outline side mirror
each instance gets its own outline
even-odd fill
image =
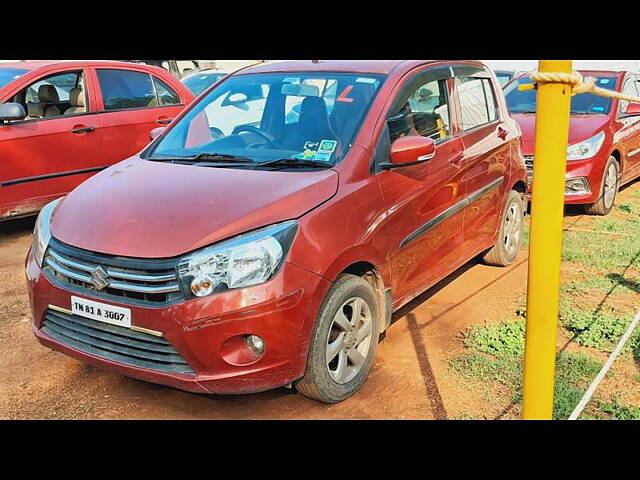
[[[640,104],[636,103],[628,103],[625,109],[624,110],[624,114],[627,115],[639,115],[640,113]]]
[[[161,135],[166,128],[167,127],[156,127],[150,131],[150,140],[152,141],[156,139],[159,135]]]
[[[435,142],[433,139],[416,135],[399,137],[391,146],[390,151],[391,163],[385,163],[381,165],[381,169],[389,169],[419,164],[432,159],[435,155]]]
[[[233,106],[241,110],[245,111],[249,111],[249,106],[247,103],[248,97],[245,93],[237,92],[230,95],[222,102],[221,106],[223,107],[229,105]]]
[[[236,104],[243,103],[247,102],[248,98],[246,94],[242,93],[234,93],[228,97],[228,103],[231,104]]]
[[[25,119],[27,115],[22,105],[18,103],[5,103],[0,105],[0,122],[4,123],[5,122]]]

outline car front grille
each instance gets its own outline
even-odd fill
[[[529,185],[533,184],[532,183],[533,175],[533,163],[534,157],[530,155],[525,155],[524,157],[526,169],[527,169],[527,177]]]
[[[525,157],[524,155],[525,164],[528,171],[532,171],[533,169],[533,161],[534,157],[530,155],[526,155]]]
[[[127,257],[119,257],[91,252],[67,245],[52,238],[44,259],[44,271],[53,282],[79,292],[86,291],[92,295],[127,303],[139,305],[159,305],[173,302],[181,299],[182,295],[177,277],[176,268],[177,260],[136,259]]]
[[[63,344],[81,351],[112,361],[127,365],[165,372],[188,374],[196,373],[168,341],[164,338],[118,326],[96,321],[76,315],[71,315],[49,309],[45,313],[41,330],[52,338]]]

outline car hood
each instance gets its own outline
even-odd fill
[[[90,178],[74,190],[60,203],[51,220],[51,232],[54,237],[65,243],[91,251],[121,256],[144,258],[161,258],[174,257],[250,230],[299,217],[335,195],[338,185],[338,173],[330,169],[310,172],[290,171],[267,171],[168,164],[143,160],[136,157],[117,164]]]
[[[569,129],[569,145],[574,144],[590,137],[599,132],[607,124],[610,119],[608,115],[595,114],[593,115],[571,115]],[[523,155],[533,155],[535,139],[535,124],[536,114],[516,114],[512,113],[511,117],[518,122],[522,130],[523,150]]]

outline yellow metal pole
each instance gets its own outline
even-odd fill
[[[531,222],[528,275],[527,316],[525,351],[523,406],[522,419],[552,419],[555,376],[555,365],[560,276],[565,178],[571,91],[571,85],[556,83],[540,83],[537,88],[537,104]],[[539,72],[572,72],[572,60],[540,60]]]

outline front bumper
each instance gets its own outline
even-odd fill
[[[588,184],[588,191],[583,193],[565,191],[565,204],[591,204],[597,202],[600,194],[600,190],[602,183],[603,166],[598,156],[589,159],[567,162],[565,178],[565,182],[575,179],[584,178]],[[528,186],[527,197],[530,202],[531,199],[532,188],[533,182],[533,157],[528,154],[525,158],[527,169]]]
[[[90,364],[124,375],[189,391],[204,393],[245,393],[263,391],[285,385],[302,376],[305,367],[310,337],[320,303],[330,284],[325,278],[286,262],[277,276],[267,283],[259,286],[231,291],[202,298],[189,299],[177,304],[159,308],[122,304],[68,290],[54,284],[45,276],[29,250],[25,267],[32,313],[32,328],[36,337],[44,345]],[[195,374],[172,373],[128,365],[80,350],[53,338],[41,329],[44,316],[51,306],[70,311],[72,295],[132,309],[132,326],[160,332],[189,365]],[[232,351],[239,343],[232,340],[248,334],[260,335],[267,343],[263,357],[247,359],[243,352]]]

